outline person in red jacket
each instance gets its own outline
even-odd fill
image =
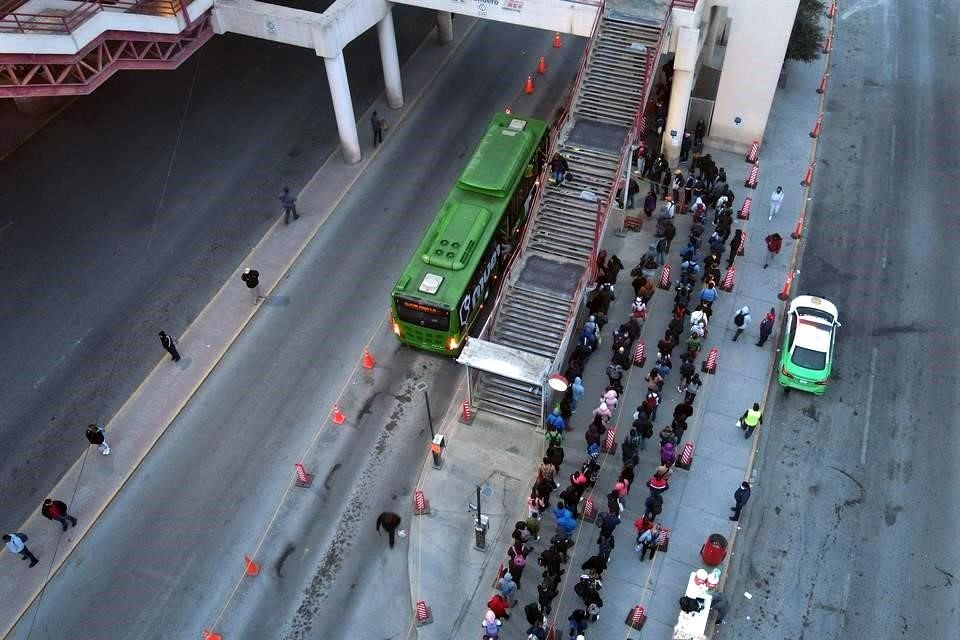
[[[487,604],[488,608],[492,611],[498,619],[507,620],[510,616],[507,610],[509,608],[509,604],[505,598],[500,594],[498,593],[493,595]]]
[[[770,261],[779,254],[782,246],[782,238],[778,233],[774,233],[766,236],[765,240],[768,252],[765,261],[764,268],[768,267]]]
[[[77,523],[77,519],[68,513],[68,507],[64,502],[48,498],[44,500],[41,510],[41,514],[48,519],[60,522],[65,532],[68,528],[68,521],[75,527]]]

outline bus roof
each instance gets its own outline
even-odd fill
[[[393,293],[415,298],[451,308],[457,305],[461,296],[492,238],[514,191],[547,128],[547,123],[536,119],[499,113],[492,118],[476,150],[461,174],[457,183],[449,193],[393,289]]]
[[[539,138],[536,131],[527,130],[527,121],[520,118],[511,118],[505,123],[502,118],[495,118],[458,181],[458,185],[461,189],[485,194],[497,198],[504,198],[511,193],[514,185],[514,179],[524,167]]]

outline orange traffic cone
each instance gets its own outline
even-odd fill
[[[367,348],[364,348],[363,353],[362,364],[363,368],[368,369],[373,369],[375,365],[375,361],[369,352]]]
[[[538,74],[543,75],[546,73],[546,68],[545,57],[541,56],[538,63],[537,70]]]
[[[203,640],[223,640],[221,635],[208,630],[203,630]]]
[[[336,402],[333,406],[333,409],[331,418],[333,423],[337,425],[341,425],[346,421],[346,417],[341,411],[338,404]]]
[[[244,557],[245,569],[245,575],[249,577],[253,577],[258,575],[260,571],[260,565],[252,560],[250,557],[245,555]]]
[[[533,93],[534,87],[532,78],[532,74],[528,76],[523,89],[524,93],[529,95]]]
[[[562,45],[560,33],[556,31],[553,41],[553,48],[561,48]]]

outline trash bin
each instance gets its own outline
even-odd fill
[[[713,533],[708,537],[706,543],[701,547],[700,554],[702,559],[705,564],[709,566],[716,566],[722,563],[726,557],[728,542],[725,537],[717,533]]]

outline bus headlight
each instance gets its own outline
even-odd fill
[[[402,334],[401,329],[398,323],[394,320],[392,323],[394,333],[400,338]]]
[[[451,337],[448,342],[448,350],[453,351],[459,348],[461,342],[455,337]]]

